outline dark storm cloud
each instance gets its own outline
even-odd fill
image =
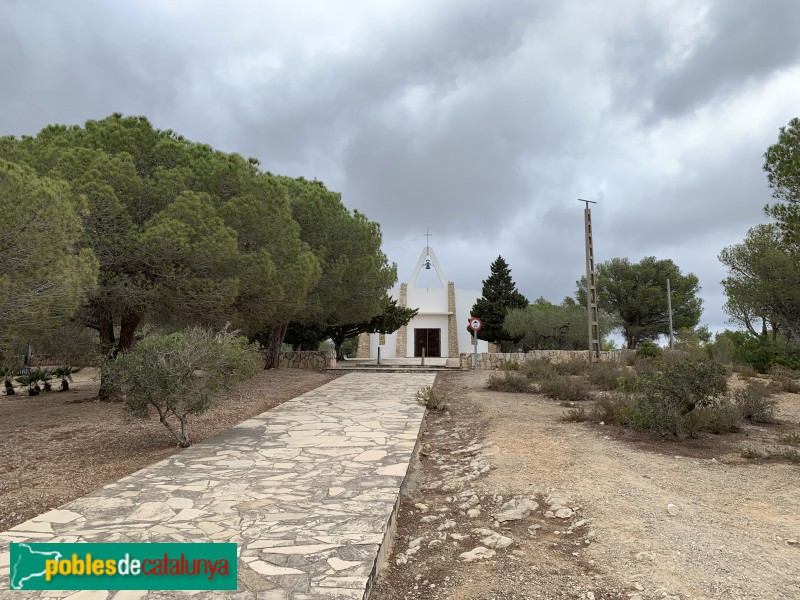
[[[716,0],[712,4],[706,19],[709,30],[693,47],[685,63],[659,81],[654,92],[654,116],[664,115],[671,116],[687,112],[722,95],[729,94],[744,86],[761,84],[776,70],[796,65],[800,52],[800,11],[796,0]]]
[[[448,277],[464,288],[479,288],[494,257],[505,256],[524,294],[556,301],[573,292],[584,267],[582,210],[576,198],[594,198],[597,260],[620,256],[673,258],[683,270],[697,273],[706,292],[705,320],[717,328],[725,322],[718,282],[724,275],[716,257],[722,247],[741,240],[748,227],[761,220],[761,206],[768,201],[760,156],[797,109],[800,89],[790,74],[798,70],[800,12],[792,0],[655,0],[458,2],[305,1],[291,4],[267,2],[139,2],[8,0],[0,4],[0,55],[4,59],[0,89],[0,134],[33,134],[48,123],[79,123],[116,112],[147,115],[155,125],[225,150],[256,157],[267,171],[319,179],[342,194],[345,203],[381,223],[387,253],[406,280],[431,227],[432,243]]]

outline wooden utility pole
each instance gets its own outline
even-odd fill
[[[595,274],[595,265],[593,247],[591,212],[588,204],[597,202],[580,199],[578,200],[585,203],[584,215],[585,219],[586,274],[586,287],[587,301],[589,356],[590,362],[600,361],[600,338],[598,318],[597,297]]]
[[[667,287],[668,313],[669,315],[669,346],[672,351],[674,348],[674,343],[673,320],[673,315],[671,299],[671,293],[670,280],[668,277],[666,281]]]

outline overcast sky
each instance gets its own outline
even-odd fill
[[[671,259],[700,278],[705,309],[702,321],[716,331],[725,327],[719,250],[742,240],[749,226],[763,221],[762,208],[771,199],[762,168],[764,150],[777,139],[778,128],[800,114],[800,9],[795,0],[492,0],[353,0],[217,2],[179,1],[0,0],[0,134],[34,134],[49,123],[80,123],[116,112],[147,116],[153,123],[223,150],[255,157],[271,172],[319,179],[342,194],[344,203],[381,224],[388,258],[398,264],[400,280],[408,280],[430,227],[432,244],[447,276],[462,288],[479,289],[498,253],[508,261],[520,290],[532,300],[541,295],[555,303],[572,293],[584,267],[582,197],[599,202],[593,209],[596,261],[626,256],[634,262],[647,255]]]

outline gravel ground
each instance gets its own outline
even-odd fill
[[[780,436],[793,429],[800,418],[800,396],[790,393],[779,396],[782,426],[747,427],[741,433],[684,442],[662,441],[603,426],[561,421],[565,408],[541,395],[491,392],[483,388],[489,372],[467,372],[440,377],[436,385],[450,394],[448,412],[429,412],[421,442],[420,459],[404,491],[393,550],[370,600],[433,599],[510,600],[528,598],[621,598],[633,600],[800,599],[800,466],[782,459],[750,461],[740,457],[742,447],[757,447],[778,454]],[[521,519],[501,522],[498,516],[510,500],[536,502],[537,508]],[[482,546],[489,558],[471,560],[469,553]]]
[[[21,392],[14,396],[0,395],[0,532],[131,473],[180,450],[155,416],[143,421],[127,415],[122,404],[94,402],[99,385],[96,369],[85,369],[74,376],[75,381],[68,392],[52,392],[31,398]],[[323,384],[339,376],[319,372],[293,369],[267,370],[231,391],[206,413],[190,418],[189,434],[192,441],[199,442],[298,395]]]

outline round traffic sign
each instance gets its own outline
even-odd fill
[[[481,329],[482,327],[482,321],[478,318],[471,318],[469,324],[469,326],[472,330],[477,331]]]

